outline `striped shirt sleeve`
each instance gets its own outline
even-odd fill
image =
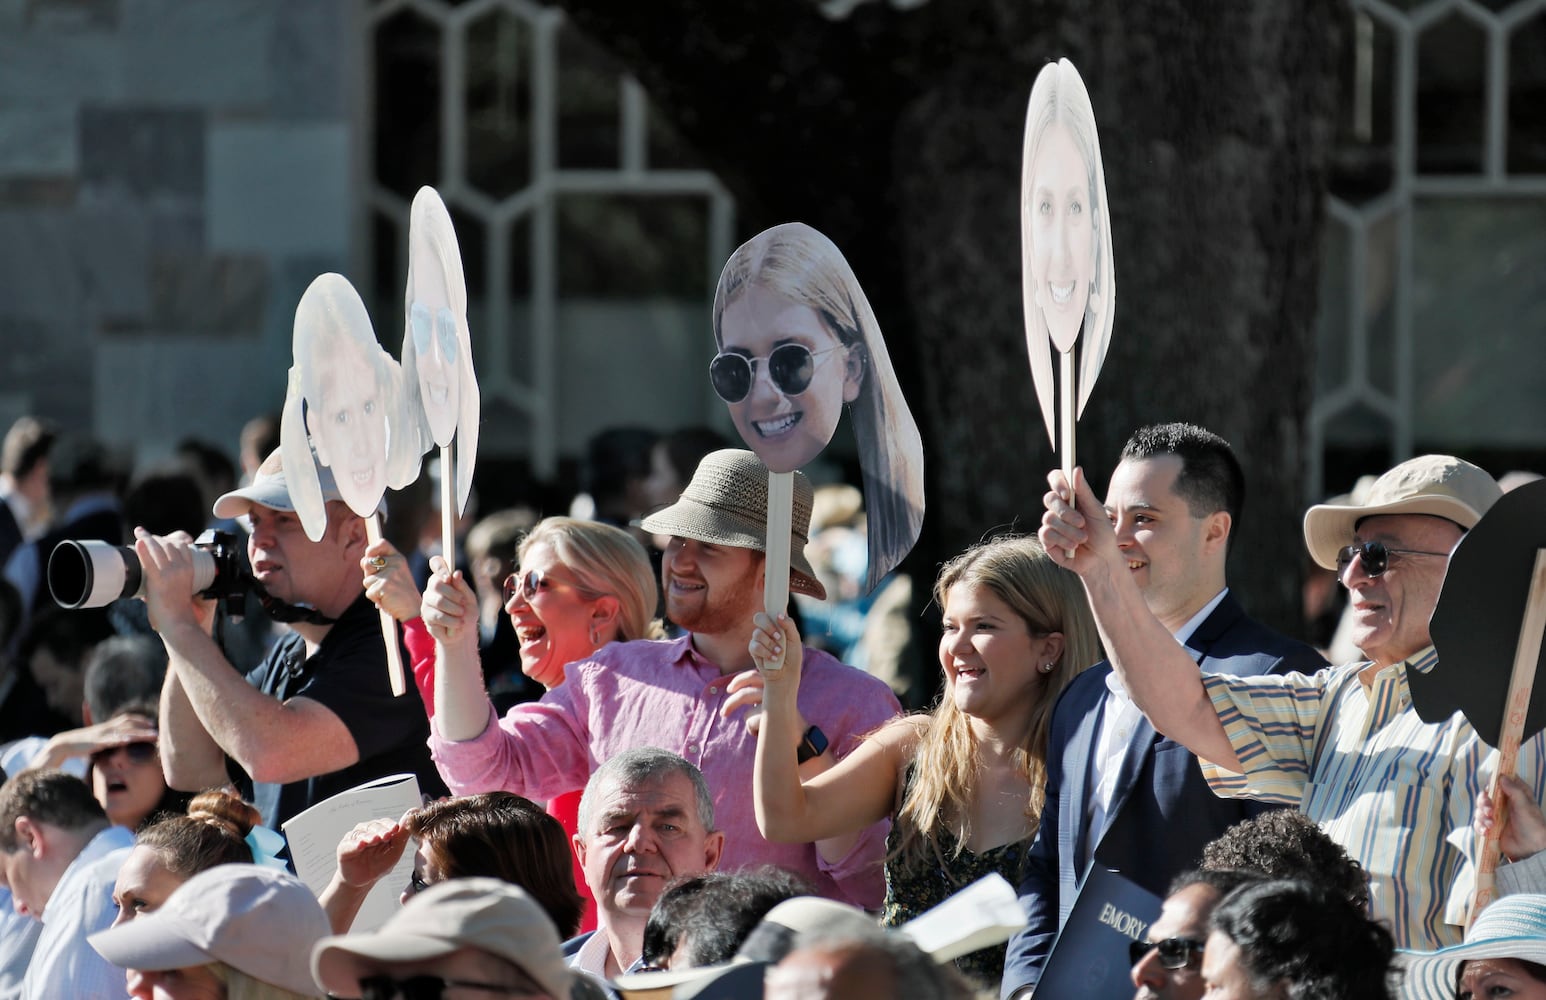
[[[1239,773],[1202,760],[1202,773],[1215,793],[1225,797],[1242,797],[1286,805],[1300,804],[1313,763],[1316,734],[1321,723],[1330,670],[1310,676],[1297,673],[1248,677],[1203,673],[1204,685],[1243,770]]]

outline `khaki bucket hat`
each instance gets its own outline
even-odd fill
[[[769,471],[752,451],[739,449],[724,449],[705,455],[677,502],[643,518],[642,527],[650,533],[672,535],[708,543],[764,551],[766,546]],[[806,475],[795,471],[791,522],[790,591],[825,600],[826,594],[805,555],[814,492]]]
[[[1307,548],[1317,564],[1327,569],[1336,569],[1337,551],[1352,542],[1357,522],[1372,515],[1417,514],[1445,517],[1469,531],[1502,494],[1495,480],[1480,467],[1448,455],[1424,455],[1399,464],[1378,478],[1362,504],[1323,504],[1310,507],[1304,518],[1304,532]]]

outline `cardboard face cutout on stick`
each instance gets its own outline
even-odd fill
[[[713,315],[718,352],[710,368],[711,380],[743,440],[773,473],[787,473],[811,462],[829,442],[845,404],[850,406],[863,472],[869,541],[868,590],[904,557],[918,537],[924,511],[922,446],[917,427],[904,400],[873,311],[850,266],[832,241],[806,224],[788,223],[766,230],[737,249],[724,266],[716,291]]]
[[[418,429],[428,440],[444,449],[456,441],[455,474],[457,512],[465,511],[476,461],[480,396],[473,367],[464,273],[456,235],[446,206],[434,188],[422,187],[411,206],[409,267],[405,299],[405,332],[401,356],[409,412],[419,414]]]
[[[402,408],[402,377],[397,363],[378,345],[363,302],[347,279],[329,272],[316,278],[303,295],[296,312],[293,339],[293,363],[281,423],[281,454],[291,497],[309,539],[321,540],[327,520],[317,469],[319,465],[330,469],[342,499],[356,515],[367,518],[376,512],[386,487],[413,481],[419,466],[418,434],[403,429],[412,427]]]
[[[1407,673],[1414,708],[1424,722],[1439,723],[1459,710],[1488,745],[1497,749],[1504,726],[1510,673],[1519,646],[1537,551],[1546,547],[1546,481],[1538,481],[1504,494],[1466,535],[1451,556],[1440,596],[1430,621],[1430,634],[1438,654],[1437,668],[1425,674]],[[1537,656],[1535,681],[1521,737],[1526,740],[1546,727],[1546,656]]]
[[[1113,252],[1103,165],[1092,104],[1080,75],[1066,58],[1042,68],[1034,84],[1029,101],[1024,140],[1021,199],[1023,291],[1028,349],[1034,381],[1050,439],[1059,445],[1054,415],[1053,353],[1064,355],[1070,376],[1076,344],[1078,355],[1078,386],[1068,377],[1060,388],[1065,409],[1064,451],[1071,451],[1072,417],[1083,412],[1106,356],[1114,319],[1115,289]]]

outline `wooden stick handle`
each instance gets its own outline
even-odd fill
[[[1077,390],[1074,362],[1074,350],[1060,352],[1059,406],[1060,424],[1060,451],[1064,476],[1068,483],[1071,497],[1074,488],[1075,448],[1075,401]],[[1073,550],[1067,550],[1067,558],[1072,559],[1075,554]]]
[[[1477,915],[1493,900],[1495,893],[1495,873],[1500,854],[1500,835],[1508,818],[1506,798],[1500,794],[1500,780],[1503,775],[1515,775],[1518,753],[1530,703],[1536,669],[1546,631],[1546,549],[1537,549],[1527,601],[1515,655],[1498,749],[1499,755],[1498,767],[1490,785],[1495,811],[1495,819],[1480,849],[1469,921],[1473,924]]]
[[[442,554],[446,561],[449,573],[456,569],[455,541],[455,529],[458,513],[455,507],[455,481],[451,445],[440,447],[442,534]]]
[[[767,529],[765,559],[765,611],[775,621],[780,614],[786,613],[789,595],[792,505],[794,474],[769,472]]]
[[[398,637],[397,622],[384,608],[379,610],[382,635],[386,651],[391,689],[394,697],[402,696],[405,692],[404,671]],[[379,513],[374,513],[366,520],[368,539],[373,544],[382,539]]]

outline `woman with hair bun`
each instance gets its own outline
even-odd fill
[[[226,791],[206,791],[192,798],[186,815],[173,815],[153,823],[140,832],[133,850],[120,869],[113,896],[120,910],[114,926],[159,908],[176,888],[194,875],[221,864],[254,862],[254,853],[248,839],[261,818],[257,808]]]

